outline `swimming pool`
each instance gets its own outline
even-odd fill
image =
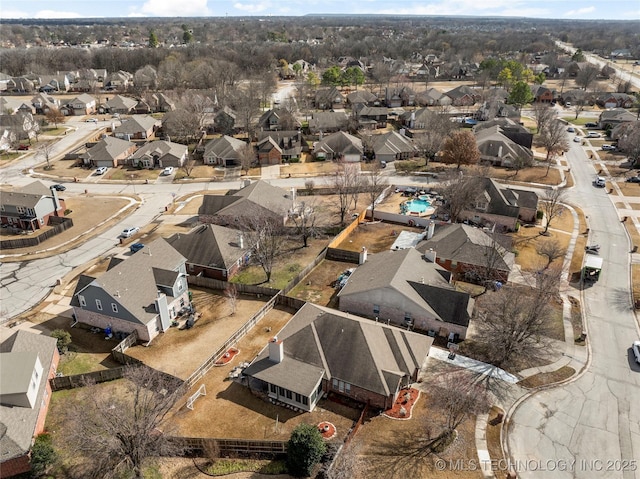
[[[421,198],[409,200],[401,204],[401,213],[404,214],[415,215],[419,215],[424,214],[428,210],[432,210],[431,205],[429,201],[421,197]]]

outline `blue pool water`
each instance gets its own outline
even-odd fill
[[[402,214],[419,213],[423,213],[431,206],[430,202],[425,199],[413,199],[408,201],[401,205]]]

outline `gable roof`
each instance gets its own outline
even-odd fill
[[[464,97],[466,95],[473,97],[475,97],[476,93],[473,89],[466,85],[461,85],[445,93],[445,94],[451,98],[456,99]]]
[[[39,181],[35,181],[15,191],[4,191],[0,190],[0,203],[13,206],[21,206],[27,208],[34,208],[43,197],[52,197],[53,195],[50,189]]]
[[[0,449],[2,453],[1,462],[23,455],[29,450],[35,430],[40,408],[45,392],[48,379],[48,375],[55,353],[57,345],[57,340],[49,336],[37,334],[23,330],[14,331],[12,335],[8,329],[3,327],[0,336],[3,340],[0,344],[0,353],[4,354],[25,353],[37,354],[43,369],[35,402],[36,407],[31,408],[27,407],[5,406],[0,403]]]
[[[133,134],[141,132],[148,132],[161,123],[151,116],[141,115],[134,115],[129,118],[122,121],[120,125],[116,127],[112,132],[116,133]]]
[[[240,152],[242,148],[246,147],[247,143],[241,140],[225,135],[224,136],[211,140],[206,144],[204,153],[205,157],[212,155],[218,158],[229,159],[240,159]]]
[[[167,286],[172,285],[176,278],[180,267],[185,263],[186,259],[163,238],[159,238],[147,245],[141,250],[113,267],[81,288],[76,288],[74,298],[88,288],[97,286],[110,296],[141,323],[145,324],[157,315],[155,308],[155,302],[159,284]]]
[[[370,103],[374,102],[378,100],[377,96],[371,92],[364,90],[358,90],[348,94],[347,97],[348,102],[352,104],[357,103]]]
[[[198,214],[211,216],[217,214],[244,216],[250,213],[256,212],[256,208],[273,213],[279,216],[284,216],[292,206],[292,201],[287,192],[281,188],[273,186],[263,180],[258,180],[246,186],[230,195],[205,195]]]
[[[490,266],[494,269],[509,272],[514,263],[515,256],[496,241],[483,230],[464,224],[445,224],[437,227],[432,238],[421,242],[415,249],[423,254],[431,249],[435,251],[439,258],[455,261],[472,265],[486,266],[487,249],[495,249],[497,253],[495,262]]]
[[[533,158],[533,152],[529,149],[523,147],[512,140],[503,134],[500,126],[497,125],[477,131],[475,135],[477,145],[482,157],[487,158],[498,158],[512,161],[519,158],[525,159],[529,158]]]
[[[132,158],[137,159],[141,158],[147,155],[153,156],[157,156],[160,158],[169,155],[179,159],[183,157],[187,153],[188,147],[181,144],[163,140],[155,140],[146,144],[137,150],[132,156]]]
[[[374,290],[392,289],[413,303],[429,312],[436,318],[441,321],[467,326],[469,322],[473,301],[468,294],[456,291],[453,286],[449,283],[450,273],[437,264],[425,261],[420,252],[413,248],[395,251],[391,250],[370,255],[365,263],[361,265],[352,273],[347,282],[338,295],[338,298],[354,295],[367,294]],[[455,304],[453,316],[443,316],[444,309],[440,302],[447,301]],[[425,285],[430,288],[421,287]]]
[[[116,96],[108,100],[105,104],[109,109],[114,110],[124,110],[129,111],[133,109],[137,105],[138,101],[129,97],[125,97],[120,95],[116,95]]]
[[[375,136],[374,139],[373,149],[376,155],[385,155],[403,153],[410,153],[416,151],[416,149],[412,142],[405,136],[395,131],[392,131],[387,133]]]
[[[209,224],[199,226],[193,229],[187,234],[176,233],[166,241],[185,257],[189,263],[214,268],[227,270],[235,264],[248,251],[248,247],[240,247],[240,239],[238,231],[221,226]]]
[[[345,127],[348,123],[349,119],[346,113],[341,111],[342,112],[316,112],[312,113],[312,117],[309,121],[309,127],[313,130],[338,130]]]
[[[87,151],[85,155],[93,161],[112,161],[119,157],[133,147],[135,147],[135,143],[114,137],[106,136]]]
[[[284,357],[282,363],[275,363],[269,360],[268,347],[263,350],[244,373],[262,380],[308,396],[321,378],[328,380],[336,378],[363,389],[386,396],[395,393],[401,378],[412,375],[416,369],[421,367],[429,352],[433,339],[427,336],[393,327],[307,302],[276,336],[283,342]]]
[[[317,143],[314,149],[317,152],[324,151],[322,152],[337,154],[362,154],[364,150],[361,139],[358,138],[343,131],[339,131],[330,135],[329,135]]]

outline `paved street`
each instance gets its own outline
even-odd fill
[[[605,190],[591,186],[595,171],[584,150],[572,142],[572,150],[566,154],[577,185],[569,191],[570,202],[579,205],[587,215],[591,232],[589,242],[601,244],[600,254],[604,259],[604,266],[600,280],[583,293],[584,309],[587,315],[588,344],[591,349],[591,361],[587,371],[578,379],[565,386],[536,394],[521,403],[511,417],[508,448],[517,471],[522,478],[640,478],[640,405],[634,398],[640,397],[640,368],[634,363],[630,350],[632,340],[639,337],[630,294],[630,245],[616,211]]]

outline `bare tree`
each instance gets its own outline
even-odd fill
[[[456,164],[458,171],[462,165],[469,165],[476,164],[481,156],[473,133],[467,130],[459,130],[454,132],[445,139],[442,149],[442,154],[441,158],[444,163],[452,164]]]
[[[637,165],[640,160],[640,122],[637,121],[632,123],[624,124],[620,127],[618,139],[618,148],[625,153],[629,160],[629,167],[631,168]]]
[[[441,149],[445,140],[451,133],[457,129],[456,125],[450,121],[448,116],[430,110],[426,116],[426,121],[424,125],[418,125],[425,130],[417,134],[414,138],[414,143],[419,152],[423,154],[425,158],[425,165],[428,165],[429,161],[435,159],[436,155]]]
[[[289,215],[289,219],[295,224],[296,234],[302,239],[303,247],[308,247],[308,240],[316,235],[319,232],[316,226],[317,214],[315,208],[315,204],[307,204],[304,200],[295,205]]]
[[[245,233],[251,253],[251,261],[262,268],[266,276],[266,283],[270,282],[273,269],[277,260],[285,251],[285,232],[282,217],[277,217],[277,215],[265,215],[264,211],[257,210],[246,216],[246,221],[244,228]]]
[[[557,268],[549,268],[537,273],[536,277],[537,281],[536,287],[532,288],[511,285],[503,287],[499,292],[492,294],[489,299],[485,296],[480,300],[488,302],[486,306],[482,305],[481,319],[478,323],[478,340],[487,346],[488,359],[491,363],[498,366],[509,364],[514,358],[525,355],[533,357],[544,352],[548,344],[546,338],[550,325],[551,310],[550,303],[557,293],[561,270]]]
[[[597,78],[600,72],[598,68],[590,64],[587,64],[577,73],[575,81],[577,85],[581,87],[586,91],[589,87]]]
[[[200,130],[201,126],[201,120],[197,113],[181,108],[167,113],[163,122],[163,129],[166,134],[169,135],[172,141],[180,140],[186,143],[190,143]]]
[[[51,156],[53,152],[54,144],[54,142],[44,142],[40,148],[40,150],[42,153],[46,161],[46,169],[49,170],[52,168],[50,162]]]
[[[540,146],[544,147],[547,153],[546,157],[547,167],[545,176],[548,175],[552,159],[557,155],[565,152],[569,150],[569,142],[567,138],[564,124],[561,122],[556,120],[548,123],[542,132],[538,135],[537,142]]]
[[[371,170],[366,173],[364,177],[364,187],[368,196],[371,209],[371,221],[375,220],[375,213],[376,201],[388,185],[388,181],[382,175],[382,171],[380,163],[376,161]]]
[[[537,130],[539,134],[547,127],[547,125],[556,119],[556,113],[548,104],[542,103],[534,103],[532,108],[537,127]]]
[[[360,179],[360,169],[358,164],[339,162],[336,169],[329,178],[328,185],[338,197],[338,202],[337,206],[340,217],[340,224],[342,227],[345,223],[346,215],[350,204],[353,199],[352,195],[354,190],[359,187]]]
[[[565,208],[562,203],[566,195],[565,190],[558,188],[555,188],[545,191],[541,198],[540,207],[544,213],[545,218],[546,220],[545,227],[541,235],[546,235],[550,226],[552,221],[557,217],[561,215]]]
[[[197,164],[195,159],[191,156],[188,156],[181,168],[185,174],[187,178],[191,177],[191,175],[194,169]]]
[[[458,173],[453,179],[446,182],[442,191],[442,195],[444,199],[444,208],[448,213],[452,222],[457,222],[463,211],[472,207],[478,198],[482,191],[482,179],[474,176],[464,176]]]
[[[253,146],[249,143],[242,147],[239,153],[239,158],[241,170],[247,175],[250,169],[256,162],[256,153]]]
[[[54,123],[56,129],[58,127],[58,123],[62,123],[64,120],[64,116],[58,108],[52,107],[47,110],[47,111],[45,115],[47,120]]]
[[[544,268],[545,270],[549,268],[553,262],[557,259],[564,257],[566,252],[566,248],[562,247],[560,243],[556,240],[549,240],[541,242],[537,245],[536,250],[538,254],[547,258],[547,262]]]
[[[224,290],[224,294],[230,307],[231,311],[231,315],[235,315],[237,307],[238,297],[238,291],[234,283],[228,283],[226,289]]]
[[[175,444],[169,442],[167,432],[163,420],[180,395],[182,382],[178,379],[145,366],[130,366],[124,371],[124,379],[119,383],[123,389],[115,396],[110,390],[90,385],[82,390],[78,401],[73,403],[64,410],[65,427],[59,430],[66,444],[75,455],[83,458],[84,477],[107,478],[132,477],[143,478],[143,465],[151,458],[170,453],[179,453]],[[165,430],[161,432],[161,425]]]
[[[468,267],[465,271],[465,280],[487,286],[499,280],[503,277],[505,269],[509,268],[505,261],[505,257],[508,252],[501,242],[510,242],[510,238],[493,231],[481,237],[482,241],[479,245],[477,258],[479,260],[473,265]]]
[[[254,118],[260,111],[260,107],[259,84],[251,83],[241,88],[237,88],[234,92],[232,100],[233,107],[237,114],[240,121],[240,126],[244,128],[248,135],[249,140],[253,139],[254,127]]]

